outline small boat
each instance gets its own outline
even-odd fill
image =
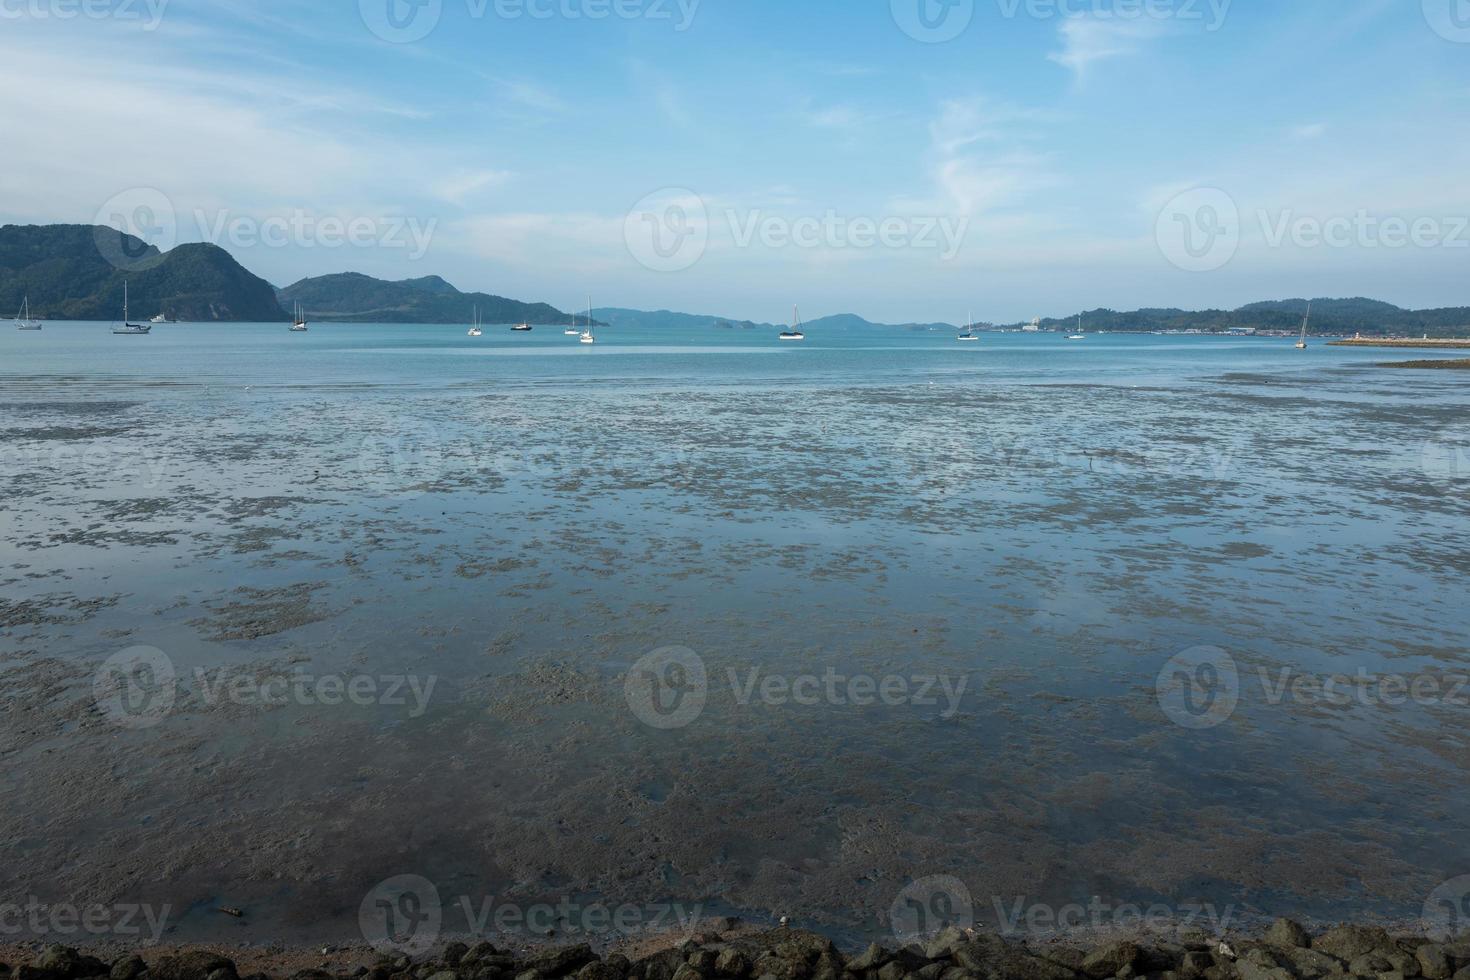
[[[1307,335],[1312,303],[1309,300],[1307,311],[1303,321],[1300,338],[1298,342],[1294,347],[1298,350],[1308,350]]]
[[[1082,327],[1082,317],[1079,313],[1078,322],[1078,333],[1072,335],[1067,338],[1070,341],[1082,341],[1087,339]]]
[[[31,319],[29,312],[28,299],[28,294],[23,299],[23,304],[21,310],[18,314],[15,321],[17,329],[24,331],[38,331],[42,330],[42,323]]]
[[[298,302],[295,306],[295,311],[293,317],[293,322],[290,328],[290,332],[308,332],[308,327],[303,305]]]
[[[531,332],[534,328],[527,323],[522,323],[512,327],[512,332]]]
[[[588,324],[585,330],[581,332],[579,342],[582,344],[591,345],[597,342],[594,334],[591,301],[589,296],[588,305]]]
[[[169,318],[166,313],[161,313],[151,318],[150,323],[155,324],[175,324],[179,321]]]
[[[128,284],[125,279],[124,288],[124,315],[122,325],[112,327],[112,333],[116,335],[148,335],[151,330],[151,324],[135,324],[128,322]]]
[[[564,336],[579,337],[583,331],[577,326],[577,316],[573,313],[571,319],[571,325],[563,330]]]
[[[981,339],[975,332],[973,326],[973,318],[972,314],[967,314],[967,323],[964,329],[959,335],[957,339],[960,342],[977,342]]]
[[[478,307],[475,307],[473,325],[468,332],[469,337],[477,338],[483,336],[483,330],[480,323]]]
[[[799,315],[799,308],[794,307],[793,318],[793,324],[791,328],[787,330],[783,330],[779,336],[780,341],[802,341],[806,339],[805,335],[803,331]]]

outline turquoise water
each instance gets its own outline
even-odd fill
[[[177,938],[320,938],[324,919],[352,938],[361,901],[381,880],[410,872],[437,883],[449,932],[468,929],[452,896],[688,903],[878,935],[913,881],[958,880],[975,921],[994,926],[998,908],[1089,900],[1341,917],[1415,918],[1434,889],[1470,864],[1462,823],[1470,767],[1463,588],[1470,552],[1470,406],[1463,373],[1386,370],[1381,361],[1454,355],[1200,337],[996,335],[962,346],[949,335],[871,330],[814,334],[799,346],[760,332],[602,330],[593,349],[544,326],[529,335],[441,326],[162,325],[149,337],[112,337],[104,324],[58,324],[36,334],[0,331],[0,449],[4,459],[1,792],[29,803],[0,812],[0,888],[170,904]],[[386,696],[360,704],[210,698],[218,672],[233,679],[289,675],[434,684],[421,710]],[[94,683],[110,657],[139,645],[159,650],[179,679],[174,702],[146,727],[108,710]],[[1421,697],[1328,703],[1278,681],[1362,672],[1420,681]],[[1179,695],[1178,677],[1208,680],[1227,667],[1238,679],[1233,711],[1201,715],[1215,688]],[[888,704],[825,685],[827,674],[909,686]],[[670,647],[697,657],[705,682],[648,655]],[[928,679],[964,686],[953,701],[917,696]],[[692,683],[704,699],[693,719],[676,716]],[[220,903],[251,910],[244,923],[210,914]]]

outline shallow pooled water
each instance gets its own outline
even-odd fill
[[[1461,374],[1383,370],[1386,352],[1206,338],[998,336],[959,346],[948,335],[860,332],[816,336],[798,349],[748,331],[608,331],[591,351],[551,330],[470,340],[454,327],[160,326],[151,338],[112,337],[98,324],[48,324],[43,334],[0,333],[0,597],[1,892],[57,901],[169,905],[173,937],[257,941],[357,934],[359,906],[383,879],[413,873],[437,885],[447,932],[469,929],[459,900],[679,903],[878,935],[912,881],[959,880],[976,921],[994,925],[999,908],[1102,900],[1331,916],[1417,917],[1435,886],[1470,867],[1466,572],[1470,570],[1470,403]],[[1360,673],[1379,680],[1341,703],[1313,694],[1313,680]]]

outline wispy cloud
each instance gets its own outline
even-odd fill
[[[434,182],[432,189],[434,196],[457,205],[462,205],[478,192],[504,184],[514,176],[512,172],[500,170],[477,170],[475,171],[458,171],[447,175]]]
[[[1048,59],[1070,69],[1081,80],[1097,62],[1134,55],[1143,51],[1149,41],[1161,35],[1164,31],[1158,22],[1146,19],[1124,20],[1087,15],[1078,15],[1064,19],[1058,30],[1062,49],[1048,55]]]
[[[1325,135],[1328,127],[1323,123],[1311,123],[1296,126],[1292,128],[1291,135],[1298,140],[1315,140]]]

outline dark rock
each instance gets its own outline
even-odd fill
[[[674,973],[673,980],[703,980],[702,975],[694,968],[687,963],[682,963]]]
[[[1309,948],[1312,943],[1310,935],[1303,926],[1292,920],[1284,918],[1278,918],[1267,931],[1264,938],[1266,942],[1276,946],[1292,948]]]
[[[773,951],[769,951],[762,954],[755,962],[751,972],[758,977],[771,977],[775,980],[805,980],[810,972],[806,964],[782,956]],[[900,976],[893,980],[901,980]]]
[[[12,980],[66,980],[60,975],[48,970],[43,969],[32,964],[23,964],[15,968],[12,974]]]
[[[645,980],[671,980],[675,972],[684,962],[684,955],[677,950],[664,950],[638,961],[634,966],[634,971]]]
[[[948,969],[955,969],[942,962],[936,962],[928,965],[911,975],[919,980],[939,980],[940,976]]]
[[[713,975],[718,954],[713,950],[701,948],[689,954],[686,959],[687,964],[703,976],[707,977]]]
[[[1335,957],[1314,949],[1283,947],[1278,949],[1279,958],[1296,976],[1305,980],[1341,976],[1345,970],[1345,965]]]
[[[63,978],[70,978],[81,974],[81,957],[76,949],[56,944],[47,947],[35,961],[34,965],[39,969]]]
[[[984,978],[1011,980],[1075,980],[1077,971],[1052,959],[1032,954],[1026,950],[1012,945],[997,936],[987,934],[974,937],[954,950],[953,958],[956,964],[970,974]],[[1065,956],[1067,951],[1060,948],[1052,951]]]
[[[442,970],[431,973],[426,980],[459,980],[458,974],[452,970]]]
[[[603,962],[622,976],[626,977],[631,969],[631,961],[624,955],[620,953],[612,953],[605,957]]]
[[[1458,971],[1470,966],[1470,936],[1463,936],[1444,944],[1445,951]],[[1457,975],[1456,980],[1460,980]]]
[[[854,973],[861,973],[868,970],[877,968],[889,959],[889,955],[880,944],[875,942],[870,944],[864,952],[848,962],[846,966],[847,971]]]
[[[458,966],[462,961],[469,950],[469,946],[463,942],[456,941],[449,944],[445,949],[442,955],[443,962],[451,966]]]
[[[525,965],[547,980],[555,980],[573,973],[596,958],[589,945],[585,944],[546,950],[533,955],[526,960]]]
[[[600,960],[585,964],[576,975],[578,980],[623,980],[624,974],[608,963]]]
[[[1372,976],[1393,971],[1393,965],[1385,956],[1375,952],[1369,952],[1356,957],[1349,963],[1348,969],[1351,973],[1363,976]]]
[[[324,970],[318,969],[303,969],[291,975],[290,980],[334,980],[331,974]]]
[[[222,972],[228,980],[237,976],[233,961],[213,953],[197,950],[162,958],[150,967],[149,973],[152,980],[207,980],[216,972]]]
[[[1360,926],[1340,926],[1324,933],[1312,941],[1312,948],[1349,963],[1361,956],[1380,949],[1393,949],[1394,943],[1383,928]]]
[[[738,927],[741,921],[738,917],[728,916],[716,916],[701,920],[701,926],[714,932],[723,933],[729,932]]]
[[[891,960],[878,969],[878,980],[902,980],[906,976],[908,972],[903,964],[897,960]]]
[[[731,947],[721,951],[715,959],[715,972],[724,977],[733,978],[743,977],[750,971],[750,962],[744,953],[738,949]]]
[[[460,965],[468,966],[480,963],[486,958],[497,954],[498,950],[493,944],[487,941],[479,941],[468,948],[460,960]]]
[[[948,926],[942,930],[927,943],[924,948],[924,956],[930,960],[937,960],[949,958],[958,947],[968,942],[970,937],[962,930],[955,926]]]
[[[960,967],[951,967],[944,968],[941,974],[941,980],[977,980],[976,975]],[[918,977],[917,973],[908,975],[911,977]]]
[[[1182,977],[1192,980],[1203,975],[1209,969],[1215,965],[1215,959],[1212,954],[1200,951],[1191,951],[1184,954],[1179,971]]]
[[[1470,980],[1470,965],[1462,967],[1453,975],[1452,980]]]
[[[109,971],[109,980],[135,980],[140,975],[147,970],[147,965],[139,956],[131,955],[119,959],[113,963]]]
[[[1134,968],[1141,956],[1141,951],[1137,944],[1130,942],[1115,942],[1110,943],[1087,955],[1082,962],[1082,972],[1095,980],[1101,980],[1118,975],[1121,970]]]

